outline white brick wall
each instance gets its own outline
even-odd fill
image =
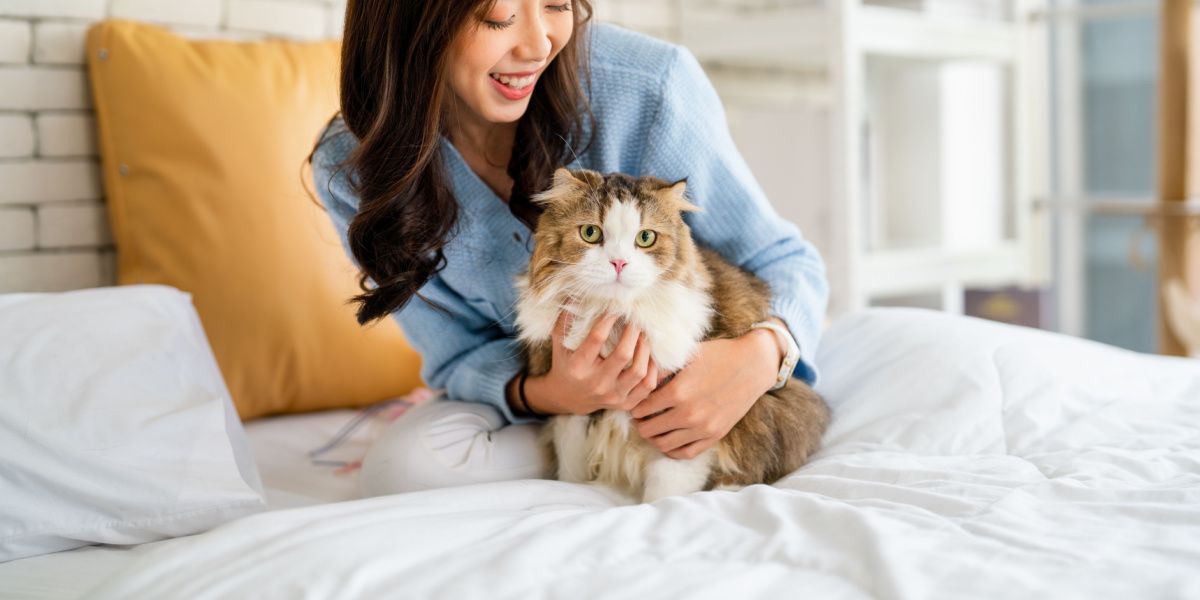
[[[33,249],[35,243],[34,231],[35,229],[34,208],[0,208],[0,251]]]
[[[222,18],[222,3],[211,1],[113,0],[109,15],[114,18],[133,19],[171,25],[188,25],[210,27],[218,27]]]
[[[34,62],[40,64],[74,64],[81,65],[85,63],[85,52],[84,45],[87,25],[78,23],[48,22],[42,22],[35,25],[33,56]]]
[[[34,131],[31,118],[27,115],[19,114],[0,114],[0,158],[27,157],[32,156],[34,149]]]
[[[26,21],[6,20],[0,20],[0,63],[27,63],[29,53],[31,34],[30,24]]]
[[[246,40],[277,36],[306,39],[340,36],[346,0],[0,0],[0,293],[23,291],[56,291],[115,284],[115,252],[104,203],[92,105],[85,67],[84,42],[87,28],[97,20],[110,17],[159,23],[187,37],[220,37]]]
[[[115,284],[115,253],[103,201],[91,100],[84,65],[84,37],[88,25],[107,16],[160,23],[185,36],[242,39],[277,37],[311,39],[341,36],[346,0],[0,0],[0,293],[19,291],[54,291]],[[677,40],[681,0],[595,0],[597,17],[670,40]],[[723,3],[760,2],[764,0],[718,0]]]
[[[107,0],[0,0],[0,15],[7,17],[32,17],[88,19],[95,20],[105,17]]]
[[[46,157],[85,157],[97,155],[95,118],[88,114],[72,112],[65,113],[55,112],[46,112],[38,115],[35,122],[37,138],[39,142],[40,155]]]
[[[263,31],[298,38],[317,38],[327,34],[327,15],[322,5],[298,3],[288,0],[241,0],[230,4],[225,23],[229,29]]]

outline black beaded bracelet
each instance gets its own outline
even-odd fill
[[[519,398],[522,406],[525,412],[535,417],[542,418],[546,416],[531,409],[526,396],[525,389],[525,384],[529,374],[528,369],[521,370],[522,371],[519,383]]]

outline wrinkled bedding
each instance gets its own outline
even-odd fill
[[[474,598],[686,597],[691,598],[1200,598],[1200,361],[1137,354],[1064,336],[916,309],[872,309],[840,318],[825,334],[819,351],[820,383],[835,415],[821,452],[806,466],[772,486],[753,486],[738,492],[705,492],[629,507],[605,489],[550,481],[516,481],[367,499],[308,504],[257,514],[134,556],[92,588],[89,598]]]

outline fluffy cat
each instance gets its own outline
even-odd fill
[[[533,198],[545,208],[534,236],[535,246],[527,273],[518,277],[517,327],[532,376],[550,371],[553,327],[563,307],[575,316],[563,342],[568,349],[577,349],[597,318],[609,311],[620,316],[600,354],[606,358],[616,345],[627,322],[637,325],[644,333],[660,372],[674,373],[685,366],[702,340],[741,337],[753,323],[769,318],[770,289],[765,282],[725,261],[717,252],[695,245],[681,213],[702,210],[685,200],[685,183],[559,168],[551,188]],[[667,457],[637,434],[628,411],[612,411],[551,417],[543,431],[543,443],[553,459],[559,480],[604,483],[647,503],[668,496],[715,488],[732,489],[755,483],[771,483],[800,467],[817,448],[830,417],[827,405],[804,381],[793,377],[784,388],[764,394],[721,441],[692,460],[678,460]],[[611,259],[627,260],[617,276]]]

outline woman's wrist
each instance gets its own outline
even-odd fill
[[[540,416],[550,416],[561,412],[551,405],[550,399],[554,397],[548,388],[549,380],[545,374],[540,376],[529,376],[525,384],[526,401],[531,411]]]
[[[528,414],[521,402],[519,394],[519,389],[520,381],[524,370],[518,372],[509,381],[505,387],[505,392],[506,400],[511,412],[515,415],[520,416],[533,416]]]
[[[524,384],[524,400],[521,395],[521,381],[524,371],[517,373],[510,381],[506,387],[506,398],[510,408],[514,414],[533,417],[549,416],[558,413],[547,406],[547,398],[551,397],[546,391],[547,376],[526,376]]]
[[[750,341],[758,350],[758,355],[764,358],[760,361],[764,368],[759,370],[763,375],[763,389],[768,390],[775,385],[778,373],[785,355],[776,335],[771,329],[757,328],[751,330],[741,337]],[[770,317],[770,321],[786,326],[778,317]]]

